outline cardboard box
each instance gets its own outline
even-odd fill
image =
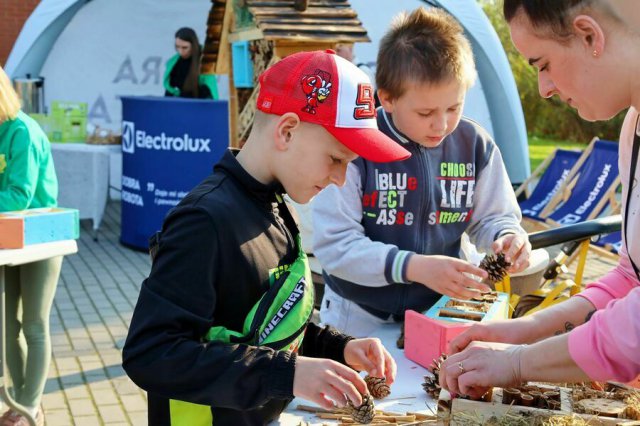
[[[19,249],[27,245],[79,238],[79,213],[77,209],[55,208],[42,208],[0,213],[0,249]]]
[[[494,319],[508,319],[508,294],[496,292],[496,300],[488,304],[484,302],[462,301],[444,296],[430,309],[424,313],[408,310],[405,315],[405,356],[409,359],[426,368],[430,368],[434,359],[438,359],[441,354],[447,352],[449,343],[468,327],[478,322]],[[478,311],[465,310],[467,304],[471,309],[478,309]],[[486,312],[479,310],[487,307]]]
[[[87,136],[86,131],[88,111],[87,103],[81,102],[75,102],[53,101],[51,105],[51,114],[49,118],[51,129],[51,133],[49,137],[52,142],[85,142]]]

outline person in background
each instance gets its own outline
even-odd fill
[[[51,346],[49,328],[49,317],[62,264],[62,256],[5,269],[6,289],[6,310],[7,362],[10,375],[14,385],[13,391],[15,400],[28,409],[35,418],[37,425],[44,425],[44,413],[39,409],[51,358]],[[50,144],[45,134],[36,122],[20,110],[20,102],[5,72],[0,67],[0,212],[47,207],[55,207],[57,203],[58,185],[51,154]],[[27,418],[14,411],[8,409],[0,419],[0,426],[28,426]]]
[[[462,117],[466,93],[473,83],[476,73],[471,46],[454,18],[437,8],[418,8],[409,14],[403,13],[397,17],[381,41],[377,59],[376,75],[382,108],[377,109],[377,119],[380,130],[413,154],[408,160],[383,164],[360,158],[348,166],[346,185],[326,188],[313,202],[314,237],[313,251],[322,266],[326,286],[320,313],[321,321],[353,336],[367,336],[383,322],[402,321],[407,309],[422,311],[430,308],[443,295],[466,299],[490,288],[474,279],[487,277],[485,271],[459,258],[463,232],[482,251],[504,253],[514,273],[527,267],[530,249],[527,235],[520,225],[521,215],[498,148],[487,132],[472,120]],[[368,99],[371,93],[361,92],[361,99]]]
[[[175,35],[175,48],[177,53],[167,61],[163,82],[165,90],[165,96],[172,97],[199,98],[217,98],[217,89],[214,76],[205,76],[200,74],[201,59],[202,53],[198,38],[194,30],[187,27],[183,27],[178,30]]]
[[[572,382],[612,380],[628,382],[640,375],[640,242],[640,201],[638,151],[640,147],[640,78],[640,38],[635,25],[630,25],[634,15],[622,17],[611,8],[612,4],[629,7],[632,2],[599,0],[505,0],[504,12],[515,48],[537,69],[540,95],[547,99],[555,95],[576,109],[581,117],[589,121],[608,120],[624,109],[629,108],[621,130],[619,148],[619,166],[622,188],[623,245],[618,266],[578,294],[563,302],[526,317],[474,326],[451,342],[450,352],[454,353],[445,362],[440,374],[441,384],[452,392],[475,396],[482,395],[489,386],[512,386],[524,381]]]

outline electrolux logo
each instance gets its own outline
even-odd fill
[[[133,154],[136,148],[160,151],[193,152],[211,152],[210,146],[211,140],[208,138],[193,138],[188,133],[178,136],[168,136],[164,131],[158,135],[150,134],[143,130],[136,130],[134,122],[123,121],[122,130],[122,138],[123,152]]]
[[[122,121],[122,152],[127,153],[133,154],[135,151],[135,142],[134,138],[135,130],[135,126],[133,122],[127,121]]]

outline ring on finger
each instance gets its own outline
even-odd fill
[[[464,374],[465,372],[464,365],[463,367],[463,362],[461,361],[462,362],[458,362],[458,364],[457,364],[460,371],[460,374]]]

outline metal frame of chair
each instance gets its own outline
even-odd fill
[[[529,234],[529,239],[533,249],[548,247],[559,244],[563,244],[560,252],[555,258],[551,260],[544,273],[545,280],[533,295],[539,298],[539,303],[531,309],[527,309],[525,315],[529,315],[539,310],[567,299],[563,294],[567,289],[572,297],[582,290],[582,284],[588,251],[591,245],[591,237],[615,232],[621,229],[622,220],[620,214],[577,223],[557,228],[549,229]],[[566,272],[566,263],[576,252],[579,260],[573,280],[564,280],[552,288],[551,285],[561,273]],[[503,281],[496,284],[496,290],[510,293],[510,316],[517,312],[519,303],[521,298],[515,294],[511,294],[510,279],[508,274]]]

